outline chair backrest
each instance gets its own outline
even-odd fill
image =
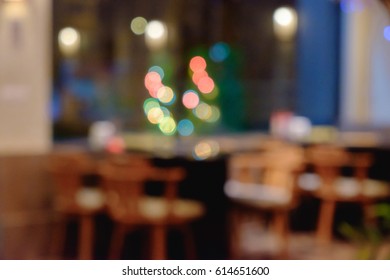
[[[84,153],[58,153],[50,156],[47,167],[56,188],[56,197],[61,199],[63,201],[70,202],[74,200],[77,192],[82,186],[82,175],[88,171],[91,167],[92,161],[88,155]]]
[[[260,184],[272,187],[284,188],[293,191],[298,171],[302,169],[304,157],[303,150],[299,147],[291,145],[285,145],[276,149],[272,149],[262,152],[238,154],[232,156],[229,162],[229,179],[235,180],[244,183],[249,183]]]
[[[330,194],[334,193],[334,183],[341,175],[342,177],[343,168],[352,168],[352,176],[359,181],[362,181],[366,179],[368,175],[368,171],[373,162],[373,158],[371,154],[367,153],[353,153],[348,151],[342,147],[331,145],[317,145],[307,148],[307,159],[309,164],[313,166],[314,170],[321,178],[321,191]]]
[[[149,161],[144,158],[135,158],[129,161],[125,164],[121,164],[111,161],[106,162],[101,168],[101,173],[103,181],[103,186],[106,192],[106,198],[108,210],[111,215],[115,217],[126,217],[135,220],[140,217],[140,207],[139,203],[145,196],[145,183],[152,181],[158,181],[164,183],[164,191],[162,196],[163,202],[167,204],[169,211],[171,202],[175,200],[177,196],[177,189],[179,182],[184,179],[185,173],[182,168],[159,168],[153,167]]]

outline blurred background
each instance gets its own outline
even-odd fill
[[[229,158],[236,153],[258,151],[272,138],[304,147],[320,143],[335,144],[350,150],[369,152],[375,159],[369,175],[384,181],[390,180],[386,170],[390,137],[390,78],[390,11],[388,2],[379,0],[83,0],[0,0],[0,258],[75,258],[77,224],[71,225],[65,255],[51,255],[44,242],[53,236],[52,185],[47,169],[47,157],[55,152],[69,149],[91,153],[122,154],[128,152],[147,154],[157,166],[180,165],[186,169],[188,189],[181,194],[202,201],[208,214],[195,225],[195,238],[200,246],[198,259],[229,259],[229,197],[223,191],[225,182],[230,177],[228,167]],[[305,198],[306,204],[294,212],[291,223],[294,230],[309,232],[315,227],[319,201]],[[107,258],[111,221],[102,214],[97,220],[98,231],[94,258]],[[304,245],[292,258],[352,258],[356,255],[305,255],[311,241],[303,240]],[[244,258],[275,258],[272,254],[255,252],[247,253],[239,255]],[[347,219],[358,217],[354,209],[347,209]],[[180,251],[171,250],[171,258],[183,258]],[[84,176],[84,182],[97,186],[96,180]],[[25,239],[26,234],[37,240],[32,244]],[[209,235],[204,233],[204,228],[210,228]],[[249,232],[257,232],[255,225]]]

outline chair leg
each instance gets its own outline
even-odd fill
[[[241,254],[240,253],[241,236],[240,232],[240,228],[242,221],[242,216],[239,209],[234,208],[230,210],[229,215],[229,222],[228,226],[229,238],[229,251],[230,259],[239,259]]]
[[[121,258],[121,254],[125,241],[126,234],[127,230],[126,231],[126,226],[121,224],[119,224],[114,226],[113,234],[112,235],[110,248],[109,255],[109,259],[114,260],[118,260]]]
[[[180,229],[182,231],[185,249],[186,255],[188,260],[195,260],[196,258],[196,248],[195,241],[192,230],[188,224],[181,226]]]
[[[288,248],[289,244],[288,240],[289,234],[289,225],[288,212],[284,211],[278,211],[274,213],[273,222],[275,231],[278,237],[279,241],[281,245],[280,246],[279,258],[282,259],[287,259],[288,257]]]
[[[65,217],[61,216],[54,222],[52,235],[51,236],[50,244],[49,253],[51,257],[56,258],[63,259],[64,257],[64,251],[66,243],[66,241],[67,219]]]
[[[79,243],[78,249],[79,251],[79,259],[84,260],[90,260],[93,258],[93,254],[94,232],[94,227],[93,216],[91,215],[82,215],[80,219]]]
[[[336,207],[336,201],[326,200],[321,201],[319,216],[318,220],[317,227],[316,237],[318,242],[325,244],[329,244],[332,239],[332,232],[334,216],[335,211]]]
[[[373,207],[373,203],[368,203],[370,202],[362,204],[363,210],[364,224],[366,225],[377,226],[377,219],[375,215],[375,212]]]
[[[167,231],[166,226],[161,225],[157,225],[152,227],[151,232],[152,236],[151,245],[152,252],[151,253],[151,258],[154,260],[163,260],[167,258],[167,250],[166,245],[167,241],[166,239]]]

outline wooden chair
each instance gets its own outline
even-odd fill
[[[295,189],[295,185],[298,172],[302,168],[303,158],[303,150],[297,146],[284,145],[277,148],[262,152],[238,154],[232,155],[229,161],[228,180],[225,184],[225,194],[232,200],[236,206],[245,207],[261,213],[267,212],[272,214],[272,223],[276,234],[281,244],[279,258],[286,258],[288,247],[289,213],[297,204],[297,199]],[[239,242],[239,232],[237,229],[242,218],[236,216],[239,211],[232,218],[232,236],[233,236],[231,252],[233,258],[238,258],[239,254],[238,249],[236,246]]]
[[[320,199],[320,207],[316,233],[318,241],[326,244],[330,242],[332,238],[332,232],[336,207],[337,203],[359,203],[363,208],[364,218],[366,222],[372,222],[372,206],[375,201],[388,197],[390,193],[388,184],[385,182],[374,180],[368,178],[368,171],[372,164],[373,160],[372,155],[365,153],[353,153],[349,152],[343,148],[330,145],[318,145],[307,148],[307,156],[308,162],[313,168],[314,174],[305,174],[307,184],[312,185],[306,188],[311,189],[313,195]],[[352,176],[343,176],[342,170],[347,168],[352,169]],[[304,180],[301,180],[301,185],[305,184]]]
[[[204,208],[202,204],[196,201],[181,199],[178,196],[178,183],[183,180],[185,176],[184,170],[180,168],[155,168],[149,164],[129,165],[121,165],[108,162],[101,168],[101,172],[103,179],[103,184],[106,192],[108,212],[115,224],[110,252],[110,259],[119,259],[122,251],[126,234],[130,230],[136,228],[145,227],[150,230],[151,259],[165,259],[168,257],[167,250],[167,242],[166,237],[168,228],[173,227],[178,227],[186,233],[186,247],[188,258],[195,258],[193,241],[188,226],[190,222],[201,217],[204,213]],[[164,191],[162,196],[155,196],[147,195],[145,191],[145,183],[148,181],[156,181],[164,183]]]
[[[94,171],[93,161],[84,153],[59,153],[51,156],[49,162],[48,169],[51,175],[53,183],[55,186],[54,207],[57,213],[60,213],[63,221],[60,223],[61,227],[54,237],[53,242],[64,249],[66,228],[66,220],[70,218],[75,218],[79,219],[78,259],[93,259],[94,229],[94,215],[104,210],[104,196],[102,191],[98,188],[94,188],[83,186],[82,181],[82,176]]]

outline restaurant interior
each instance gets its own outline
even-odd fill
[[[0,259],[89,260],[130,260],[171,259],[175,260],[282,259],[301,260],[386,259],[390,256],[390,114],[390,0],[34,0],[0,0]]]

